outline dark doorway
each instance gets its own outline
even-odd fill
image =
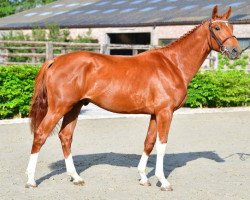
[[[110,43],[113,44],[131,44],[146,45],[150,44],[150,33],[115,33],[113,34],[109,34],[110,39]]]
[[[120,44],[137,45],[149,45],[151,42],[151,34],[149,33],[110,33],[112,34],[108,34],[110,42],[110,44]],[[110,51],[110,55],[133,55],[133,50],[123,49],[111,49]],[[138,50],[138,53],[140,53],[144,51],[145,50]]]

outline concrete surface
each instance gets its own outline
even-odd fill
[[[59,140],[56,134],[52,135],[47,141],[39,156],[36,177],[38,188],[32,189],[24,188],[26,180],[25,170],[27,166],[33,136],[30,134],[28,122],[23,121],[18,123],[0,123],[0,199],[111,199],[179,199],[216,199],[221,200],[250,199],[250,109],[234,109],[223,111],[200,112],[186,111],[175,115],[172,124],[165,159],[165,174],[174,188],[173,192],[160,192],[159,184],[154,175],[155,162],[156,158],[154,149],[149,160],[148,167],[148,174],[152,187],[143,187],[139,185],[137,167],[143,149],[143,145],[148,125],[148,116],[133,117],[129,116],[83,119],[79,119],[74,136],[72,151],[77,170],[86,183],[84,187],[74,186],[65,172],[65,166]]]

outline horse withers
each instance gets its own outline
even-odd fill
[[[161,183],[161,190],[172,190],[172,187],[165,177],[163,169],[163,160],[171,121],[173,116],[173,112],[179,108],[184,104],[187,94],[187,89],[188,85],[212,49],[219,52],[234,60],[240,56],[241,50],[238,42],[233,33],[233,27],[228,21],[231,11],[231,7],[222,16],[218,15],[218,7],[215,6],[212,13],[212,18],[203,22],[174,42],[162,48],[147,51],[138,55],[130,57],[104,55],[91,52],[79,52],[69,53],[55,58],[46,62],[42,67],[35,81],[35,87],[30,114],[32,130],[34,134],[34,138],[29,163],[27,169],[28,181],[25,187],[36,187],[36,183],[34,177],[38,154],[42,146],[59,120],[63,118],[62,126],[59,133],[68,174],[73,178],[73,183],[77,185],[82,185],[85,183],[76,171],[73,161],[71,151],[72,135],[77,122],[77,118],[82,106],[86,105],[90,102],[99,106],[109,111],[120,113],[147,114],[151,115],[148,131],[145,141],[144,151],[138,166],[138,170],[141,177],[140,184],[146,186],[150,185],[145,172],[148,157],[156,143],[157,156],[155,174]]]

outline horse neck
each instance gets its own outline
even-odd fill
[[[191,80],[197,72],[204,61],[208,55],[211,51],[211,48],[209,44],[210,40],[209,24],[208,20],[207,22],[205,22],[201,25],[182,38],[175,42],[171,45],[164,48],[163,47],[165,57],[178,67],[182,74],[186,84],[187,85],[189,84]]]

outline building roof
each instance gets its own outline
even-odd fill
[[[3,18],[0,18],[0,29],[28,29],[36,26],[40,26],[42,27],[52,23],[57,24],[61,27],[75,28],[84,27],[113,27],[122,26],[126,27],[133,26],[150,26],[167,25],[196,24],[205,19],[210,18],[212,9],[215,5],[218,5],[220,12],[224,12],[231,5],[233,9],[233,14],[230,20],[234,23],[250,23],[250,0],[209,0],[205,1],[197,0],[127,0],[60,0],[53,3],[37,8],[32,9]]]

